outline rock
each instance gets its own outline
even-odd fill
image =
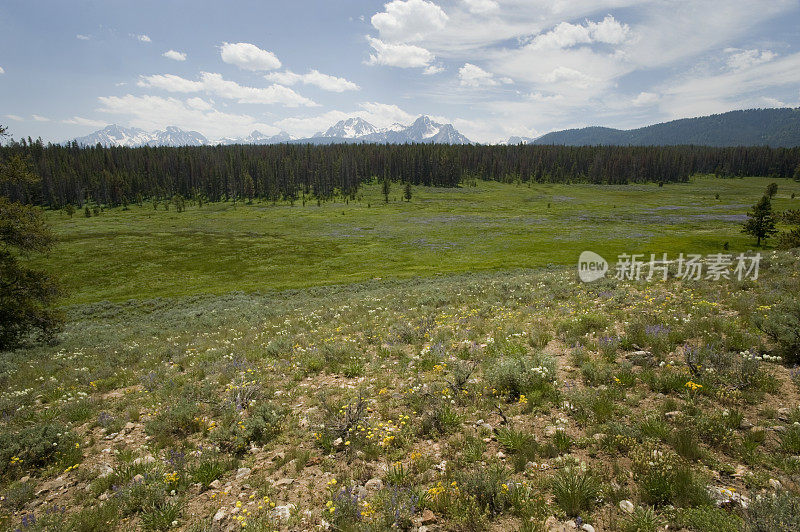
[[[224,508],[220,508],[215,514],[213,517],[213,521],[218,522],[222,521],[226,516],[225,510]]]
[[[635,507],[633,503],[629,500],[623,500],[619,502],[619,506],[622,511],[628,514],[632,514],[635,510]]]
[[[372,478],[366,482],[365,487],[366,490],[373,493],[379,491],[383,488],[383,484],[381,480],[377,478]]]
[[[291,513],[294,509],[296,507],[295,504],[287,504],[289,505],[276,506],[273,510],[273,515],[277,518],[284,521],[290,519]]]
[[[136,425],[136,424],[132,422],[129,422],[125,424],[124,429],[126,432],[130,432],[135,429]]]
[[[747,430],[752,429],[754,425],[750,421],[743,417],[739,427],[740,429]]]
[[[275,483],[275,486],[280,487],[286,487],[290,486],[294,483],[294,479],[290,478],[282,478]]]
[[[422,514],[421,521],[422,525],[428,525],[434,523],[437,519],[434,513],[429,509],[425,509]]]
[[[100,478],[104,478],[109,476],[113,474],[113,468],[109,465],[104,463],[100,463],[95,469],[99,472],[98,477]]]
[[[738,465],[735,470],[735,471],[732,476],[738,478],[743,476],[747,473],[747,469],[746,466],[742,465]]]
[[[776,490],[780,490],[782,487],[782,485],[780,481],[776,479],[771,478],[768,482],[771,487]]]
[[[144,481],[144,479],[143,475],[139,474],[137,474],[132,479],[134,483],[139,483]]]
[[[343,440],[340,436],[340,438],[338,438],[333,441],[333,445],[334,447],[338,447],[342,445],[343,444]]]
[[[240,480],[246,478],[250,476],[252,470],[250,468],[246,467],[242,467],[237,470],[236,476],[236,480]]]
[[[30,480],[30,476],[26,475],[19,479],[20,484],[21,483],[26,483]]]
[[[103,501],[104,501],[108,500],[109,496],[110,495],[106,492],[99,494],[98,500]]]
[[[210,483],[209,486],[210,488],[215,489],[219,489],[221,482],[218,480],[220,479],[216,479]]]
[[[788,408],[783,407],[785,408],[780,408],[777,410],[778,418],[783,421],[788,421],[791,415],[791,410]]]
[[[506,456],[502,451],[498,451],[496,455],[496,457],[500,459],[504,459]]]
[[[554,426],[550,425],[546,427],[545,426],[544,433],[547,438],[548,437],[553,437],[556,433],[558,430],[558,428]]]
[[[679,411],[671,411],[664,414],[667,419],[671,420],[681,416],[681,412]]]
[[[595,532],[595,530],[593,526],[587,523],[584,523],[581,528],[583,530],[586,532]]]

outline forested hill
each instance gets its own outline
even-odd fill
[[[756,146],[789,147],[800,146],[800,108],[777,108],[734,111],[702,117],[681,119],[630,130],[621,130],[603,127],[590,127],[566,130],[550,133],[536,139],[531,143],[543,145],[568,145],[572,146],[593,145],[629,145],[640,146],[663,145],[697,145],[721,147],[732,146]]]

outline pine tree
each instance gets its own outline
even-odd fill
[[[20,263],[19,259],[33,254],[46,252],[52,245],[53,237],[38,208],[12,201],[8,197],[0,195],[0,350],[10,349],[19,345],[34,333],[40,338],[50,338],[59,328],[62,321],[61,314],[50,307],[60,294],[58,283],[46,272],[32,269]],[[38,184],[38,179],[25,159],[13,157],[0,165],[0,191],[11,183]],[[0,125],[0,137],[4,136],[5,128]]]
[[[778,189],[778,184],[773,182],[768,185],[765,193],[770,199],[774,197],[777,193]]]
[[[412,190],[411,183],[407,181],[405,184],[404,193],[404,197],[408,203],[410,201],[412,197]]]
[[[385,199],[385,203],[389,204],[389,196],[391,189],[391,184],[388,178],[384,178],[382,186],[382,195],[383,193]]]
[[[767,239],[777,232],[776,225],[776,217],[773,211],[769,197],[765,195],[753,206],[751,211],[747,213],[748,218],[744,225],[742,232],[753,236],[757,238],[757,246],[761,246],[761,241]]]

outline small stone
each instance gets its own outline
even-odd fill
[[[294,483],[294,479],[290,478],[282,478],[275,483],[275,486],[280,487],[286,487],[290,486]]]
[[[151,455],[145,455],[145,456],[137,458],[133,460],[133,464],[136,465],[149,464],[155,462],[155,458]]]
[[[622,511],[628,514],[632,514],[635,510],[635,507],[633,503],[629,500],[623,500],[619,502],[619,506]]]
[[[671,411],[664,414],[667,419],[674,419],[680,416],[682,412],[678,411]]]
[[[343,444],[343,440],[340,436],[340,438],[338,438],[333,441],[333,445],[334,447],[338,447],[342,445]]]
[[[250,468],[246,467],[242,467],[237,470],[236,476],[236,480],[240,480],[246,478],[250,475],[252,470]]]
[[[143,475],[139,474],[135,475],[132,480],[135,483],[143,482],[144,480],[144,479]]]
[[[101,493],[98,498],[100,501],[104,501],[108,500],[109,496],[108,493],[104,492],[105,493]]]
[[[215,514],[213,518],[214,521],[217,522],[221,521],[225,518],[226,514],[224,508],[220,508]]]
[[[593,526],[587,523],[584,523],[581,528],[583,530],[586,532],[595,532],[595,530]]]
[[[296,507],[294,504],[287,504],[289,505],[276,506],[273,510],[273,515],[279,519],[283,520],[287,520],[290,518],[292,510]]]
[[[215,489],[219,489],[221,482],[218,480],[220,479],[216,479],[210,483],[209,486],[210,488]]]
[[[136,427],[135,423],[131,422],[129,422],[125,424],[124,429],[127,433],[128,432],[132,431]]]
[[[381,480],[377,478],[372,478],[366,482],[365,487],[368,492],[375,492],[379,491],[383,488],[383,484]]]
[[[780,490],[782,487],[780,480],[770,478],[768,482],[771,487],[776,490]]]
[[[26,483],[30,480],[30,476],[26,475],[19,479],[20,484],[21,483]]]
[[[502,451],[498,451],[496,455],[496,457],[500,459],[504,459],[506,456]]]
[[[437,519],[434,513],[429,509],[425,509],[422,514],[421,519],[421,523],[424,525],[428,525],[434,523]]]

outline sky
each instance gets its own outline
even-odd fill
[[[59,142],[87,134],[111,123],[154,131],[171,125],[200,132],[211,139],[284,131],[298,137],[308,137],[344,118],[359,116],[378,127],[409,123],[422,114],[452,125],[473,141],[491,143],[517,136],[535,137],[554,130],[595,125],[629,128],[675,119],[749,108],[800,107],[800,0],[395,0],[388,2],[360,0],[220,1],[191,0],[83,1],[4,0],[0,5],[0,120],[14,137],[30,137]]]

